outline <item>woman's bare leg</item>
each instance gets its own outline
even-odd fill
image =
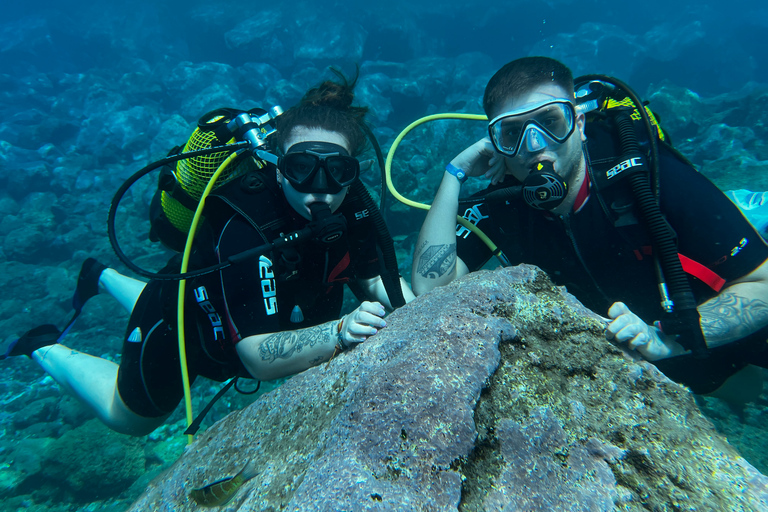
[[[147,283],[121,274],[115,270],[107,267],[101,274],[99,278],[99,291],[107,293],[113,297],[130,313],[133,309],[141,293]]]
[[[134,413],[124,403],[117,389],[117,379],[118,365],[110,361],[93,356],[57,344],[37,349],[32,355],[34,360],[61,385],[64,389],[77,398],[93,412],[108,427],[120,433],[138,436],[146,435],[162,424],[170,414],[159,418],[145,418]]]

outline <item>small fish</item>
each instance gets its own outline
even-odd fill
[[[223,505],[229,502],[244,483],[260,473],[251,459],[240,472],[233,477],[227,477],[200,488],[193,489],[190,493],[190,497],[199,504],[205,507],[211,507]]]

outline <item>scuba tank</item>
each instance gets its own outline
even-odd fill
[[[158,181],[158,188],[150,207],[150,219],[151,227],[149,237],[151,241],[161,243],[175,252],[182,252],[193,215],[203,191],[214,173],[230,154],[229,150],[187,158],[176,161],[174,165],[167,164],[162,167]],[[224,109],[204,115],[183,148],[175,147],[168,156],[202,150],[234,142],[234,137],[222,141],[218,138],[220,131],[215,129],[218,123],[229,121],[233,116],[228,116]],[[232,161],[216,181],[215,189],[252,170],[263,168],[263,161],[250,157],[244,152]]]
[[[270,162],[276,162],[276,157],[267,151],[269,138],[276,131],[274,119],[282,113],[281,107],[275,106],[268,111],[258,108],[246,112],[230,108],[218,109],[204,115],[182,151],[176,148],[165,158],[149,164],[127,179],[116,192],[111,202],[107,224],[110,242],[118,258],[135,273],[151,279],[174,280],[190,278],[218,270],[228,265],[221,265],[183,275],[153,273],[138,266],[127,257],[118,243],[115,226],[115,217],[121,200],[130,187],[140,179],[156,169],[161,168],[157,191],[150,206],[150,240],[159,241],[175,252],[183,251],[194,212],[198,205],[204,189],[214,174],[219,170],[219,177],[213,187],[216,188],[254,169],[262,169]]]

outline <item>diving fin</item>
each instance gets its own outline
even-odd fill
[[[31,358],[31,354],[36,350],[40,348],[58,343],[62,333],[53,324],[44,324],[28,331],[18,339],[11,342],[4,354],[0,355],[0,360],[16,356],[25,355]]]

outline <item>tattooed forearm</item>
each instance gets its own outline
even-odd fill
[[[768,303],[762,300],[744,297],[732,292],[725,291],[718,296],[699,306],[698,310],[701,316],[701,323],[702,331],[710,348],[732,341],[740,339],[768,325]]]
[[[439,278],[452,271],[456,264],[456,244],[451,244],[433,245],[426,248],[421,254],[418,259],[417,273],[423,277],[433,279]]]
[[[333,324],[322,324],[320,325],[311,327],[295,331],[286,331],[273,334],[266,338],[261,344],[259,348],[261,359],[271,363],[279,359],[287,359],[296,353],[300,352],[307,347],[313,347],[319,344],[326,343],[332,340],[332,328]]]

